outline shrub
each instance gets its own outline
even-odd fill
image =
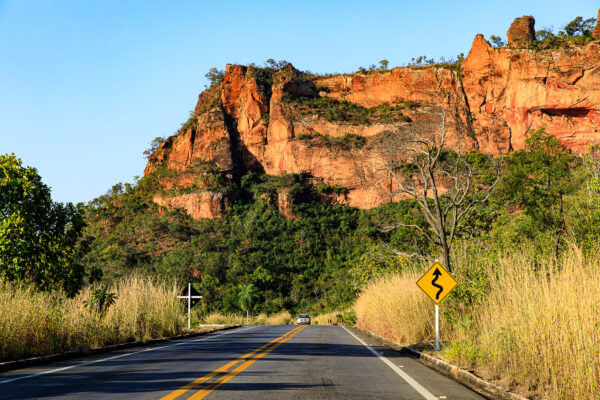
[[[286,103],[297,106],[297,111],[302,115],[312,115],[316,114],[320,117],[325,119],[329,122],[344,122],[354,125],[380,123],[411,122],[410,118],[402,113],[403,108],[407,108],[405,104],[392,105],[385,103],[379,106],[370,108],[366,108],[361,105],[343,100],[339,100],[328,97],[312,97],[298,96],[294,97],[289,94],[285,94],[282,100]]]

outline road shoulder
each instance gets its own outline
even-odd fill
[[[241,325],[225,325],[223,326],[211,326],[209,330],[179,335],[170,337],[131,342],[103,346],[97,348],[74,350],[56,354],[29,358],[4,362],[0,363],[0,372],[4,372],[61,361],[73,359],[86,356],[107,353],[112,351],[167,342],[195,337],[226,330],[233,329]]]
[[[495,384],[488,382],[468,371],[427,354],[421,352],[409,347],[401,345],[371,332],[360,329],[356,327],[348,327],[351,331],[364,340],[368,338],[368,341],[375,342],[383,345],[415,359],[424,365],[457,382],[490,399],[497,400],[527,400],[526,398],[511,392]]]

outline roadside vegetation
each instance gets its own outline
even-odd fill
[[[600,351],[597,345],[597,335],[600,317],[596,311],[600,305],[600,297],[596,293],[597,282],[600,277],[600,252],[597,248],[587,252],[571,243],[556,263],[551,253],[543,257],[536,248],[526,245],[505,253],[477,241],[466,245],[455,253],[457,269],[454,275],[460,284],[440,306],[441,318],[441,351],[435,355],[522,394],[529,398],[554,399],[590,399],[590,394],[600,392]],[[405,345],[410,345],[420,350],[431,351],[435,337],[433,303],[414,283],[429,266],[425,264],[419,268],[411,269],[374,281],[364,289],[354,306],[357,317],[357,326]]]
[[[100,285],[94,285],[81,290],[75,297],[69,297],[64,291],[46,292],[24,283],[0,281],[0,361],[43,355],[54,354],[70,350],[94,348],[106,345],[171,336],[183,333],[186,327],[183,305],[176,297],[180,292],[176,286],[150,280],[146,278],[132,276],[115,282],[106,289]],[[107,306],[100,305],[108,298],[112,299]]]

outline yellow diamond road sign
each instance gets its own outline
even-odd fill
[[[417,285],[438,305],[454,288],[458,283],[442,266],[442,265],[436,262],[417,282]]]

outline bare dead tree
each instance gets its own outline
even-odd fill
[[[439,247],[443,266],[451,272],[450,252],[459,224],[475,205],[488,200],[499,179],[500,169],[490,156],[490,161],[495,174],[492,178],[492,182],[482,182],[477,171],[465,158],[465,149],[458,143],[450,147],[447,142],[447,121],[445,107],[441,106],[431,108],[438,117],[430,121],[414,122],[404,126],[400,126],[393,132],[388,132],[386,137],[380,143],[381,164],[379,167],[390,181],[392,198],[413,198],[418,205],[427,223],[425,227],[400,221],[390,226],[380,227],[384,231],[402,227],[411,228],[425,237],[427,241]],[[433,261],[428,255],[420,251],[408,252],[392,249],[396,254]]]

